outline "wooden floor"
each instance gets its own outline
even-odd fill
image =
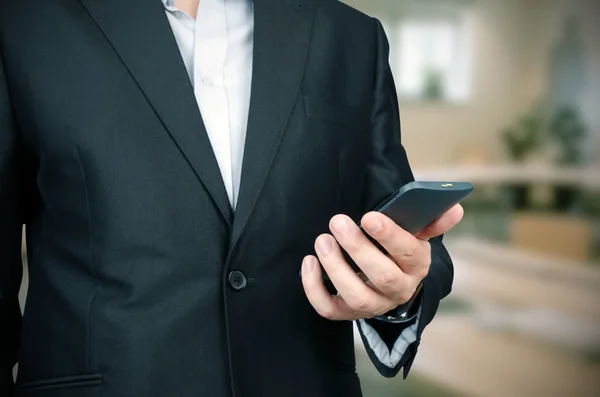
[[[432,385],[455,396],[476,397],[565,397],[600,397],[600,282],[600,266],[557,262],[510,250],[505,247],[470,239],[446,242],[455,261],[455,282],[452,297],[442,303],[438,314],[431,325],[426,329],[412,373],[425,385]],[[364,397],[387,397],[384,380],[369,379],[369,388]],[[398,395],[403,395],[399,384]],[[358,342],[357,350],[363,350]]]

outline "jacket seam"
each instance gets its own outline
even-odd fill
[[[97,293],[99,285],[97,272],[95,266],[93,251],[93,231],[91,213],[89,199],[89,190],[85,171],[83,164],[79,147],[77,145],[76,149],[79,166],[84,186],[86,205],[86,209],[88,221],[89,245],[89,266],[95,281],[94,288],[88,303],[87,314],[86,334],[87,342],[87,361],[88,369],[92,370],[92,346],[91,323],[91,315],[93,306]]]

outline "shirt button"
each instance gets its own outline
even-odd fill
[[[240,271],[236,270],[237,271],[233,271],[229,274],[228,281],[230,285],[234,290],[239,291],[240,291],[245,288],[247,284],[247,280],[245,275]]]
[[[214,81],[209,77],[204,77],[202,80],[203,84],[209,87],[214,87]]]
[[[217,14],[215,12],[211,11],[208,14],[208,19],[211,23],[215,22],[217,18]]]

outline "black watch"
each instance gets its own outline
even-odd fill
[[[380,316],[375,317],[375,319],[391,323],[400,323],[405,322],[414,316],[418,311],[419,305],[415,303],[420,299],[422,293],[423,285],[422,281],[418,286],[415,292],[410,300],[394,309]]]

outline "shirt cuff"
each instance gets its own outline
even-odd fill
[[[417,340],[417,333],[421,312],[421,307],[419,307],[416,317],[416,321],[408,327],[404,329],[398,338],[390,349],[377,332],[366,320],[358,320],[358,325],[363,334],[366,344],[368,344],[367,348],[371,349],[377,359],[388,368],[393,369],[399,364],[409,346]],[[412,321],[407,319],[406,322]]]

